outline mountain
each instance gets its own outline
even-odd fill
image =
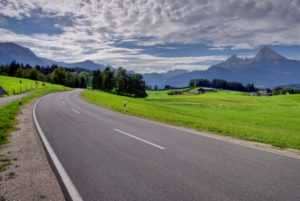
[[[75,63],[64,63],[63,66],[70,68],[76,68],[78,67],[83,68],[88,70],[92,70],[99,69],[101,70],[108,66],[103,64],[99,64],[94,62],[90,60],[86,60],[81,62]]]
[[[188,85],[190,80],[203,78],[204,79],[222,79],[230,81],[236,81],[241,82],[245,84],[249,83],[253,83],[259,87],[273,87],[283,85],[287,85],[293,83],[300,83],[300,61],[288,59],[268,47],[262,47],[254,58],[239,58],[238,56],[234,55],[229,58],[225,61],[219,64],[215,65],[204,71],[196,71],[188,72],[172,77],[166,81],[162,80],[161,85],[170,85],[176,87],[183,87]]]
[[[143,74],[143,77],[147,85],[147,86],[151,86],[153,87],[157,86],[159,88],[164,88],[170,81],[171,80],[175,77],[182,75],[188,72],[189,71],[183,70],[172,70],[174,71],[169,71],[165,73],[149,73]]]
[[[36,55],[29,49],[14,43],[7,42],[5,43],[0,43],[0,64],[8,64],[14,61],[25,64],[35,65],[48,66],[55,64],[61,66],[71,68],[81,68],[89,70],[103,69],[107,66],[105,65],[96,63],[92,61],[88,60],[76,63],[68,63],[55,61],[40,57]]]
[[[272,48],[267,47],[263,47],[258,53],[255,57],[254,60],[255,62],[259,62],[274,63],[286,61],[287,59],[281,55],[271,49]]]
[[[22,63],[30,64],[33,65],[38,64],[42,64],[44,63],[43,59],[42,59],[38,57],[29,49],[13,43],[0,43],[0,64],[8,64],[15,60],[16,61],[22,61]]]

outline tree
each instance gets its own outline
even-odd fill
[[[93,89],[102,89],[102,74],[100,70],[95,70],[97,71],[93,71],[92,86]]]
[[[22,68],[18,68],[15,74],[16,77],[24,77],[24,72]]]
[[[11,76],[15,76],[15,75],[17,71],[17,69],[21,66],[15,61],[13,61],[9,66],[8,71],[8,75]]]
[[[86,88],[87,87],[87,83],[84,77],[83,76],[79,76],[80,81],[79,84],[79,88]]]
[[[193,88],[198,86],[198,80],[190,80],[189,85],[189,87]]]
[[[102,89],[106,91],[111,91],[114,87],[114,74],[113,69],[112,71],[110,67],[109,67],[105,68],[105,69],[102,74]]]
[[[249,92],[256,92],[257,90],[255,86],[253,85],[255,84],[247,84],[246,86],[246,90]]]
[[[249,92],[253,92],[257,91],[257,90],[254,85],[255,84],[249,84],[245,86],[242,83],[238,82],[229,82],[225,80],[217,79],[212,80],[214,81],[210,81],[206,79],[195,79],[190,81],[190,87],[209,87],[219,89],[231,90],[238,91]]]
[[[119,67],[116,73],[115,81],[116,89],[117,93],[128,93],[128,76],[126,70],[120,67],[120,69]]]
[[[190,87],[212,87],[212,84],[209,80],[205,79],[194,79],[196,80],[191,80],[190,83]]]
[[[226,89],[227,87],[227,82],[224,80],[218,79],[214,79],[212,82],[212,87],[215,88],[222,89]]]
[[[146,89],[146,85],[144,80],[143,79],[142,75],[138,74],[132,74],[130,75],[129,76],[129,81],[128,88],[128,92],[134,96],[135,97],[145,97],[147,96]]]
[[[76,87],[75,84],[75,76],[70,72],[65,72],[65,80],[64,84],[67,86],[72,87]]]
[[[35,69],[29,69],[29,73],[28,78],[34,80],[38,80],[38,71]]]
[[[65,85],[66,79],[66,73],[64,69],[62,68],[55,68],[55,69],[52,74],[52,78],[53,82],[58,84]]]
[[[80,88],[80,77],[77,75],[73,76],[74,81],[73,86],[73,87],[78,88]]]
[[[172,89],[172,86],[169,85],[165,85],[165,87],[164,87],[165,90],[169,90],[169,89]],[[156,89],[157,90],[158,88]],[[157,86],[156,86],[157,87]]]

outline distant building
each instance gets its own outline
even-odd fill
[[[190,91],[191,93],[196,94],[203,94],[209,92],[217,92],[217,90],[213,88],[201,87],[200,88],[196,88]]]
[[[251,92],[250,95],[255,96],[272,96],[273,94],[272,95],[272,90],[268,89],[260,89],[256,92]]]

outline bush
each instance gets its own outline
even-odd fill
[[[168,92],[168,95],[181,95],[185,92],[181,91],[176,90]]]

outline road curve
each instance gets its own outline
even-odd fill
[[[300,160],[242,146],[235,144],[198,135],[193,135],[177,129],[134,117],[124,115],[91,105],[80,99],[79,95],[80,91],[76,91],[53,94],[43,97],[36,108],[36,115],[40,125],[57,156],[76,187],[83,200],[88,201],[98,200],[111,201],[236,201],[300,201]]]

